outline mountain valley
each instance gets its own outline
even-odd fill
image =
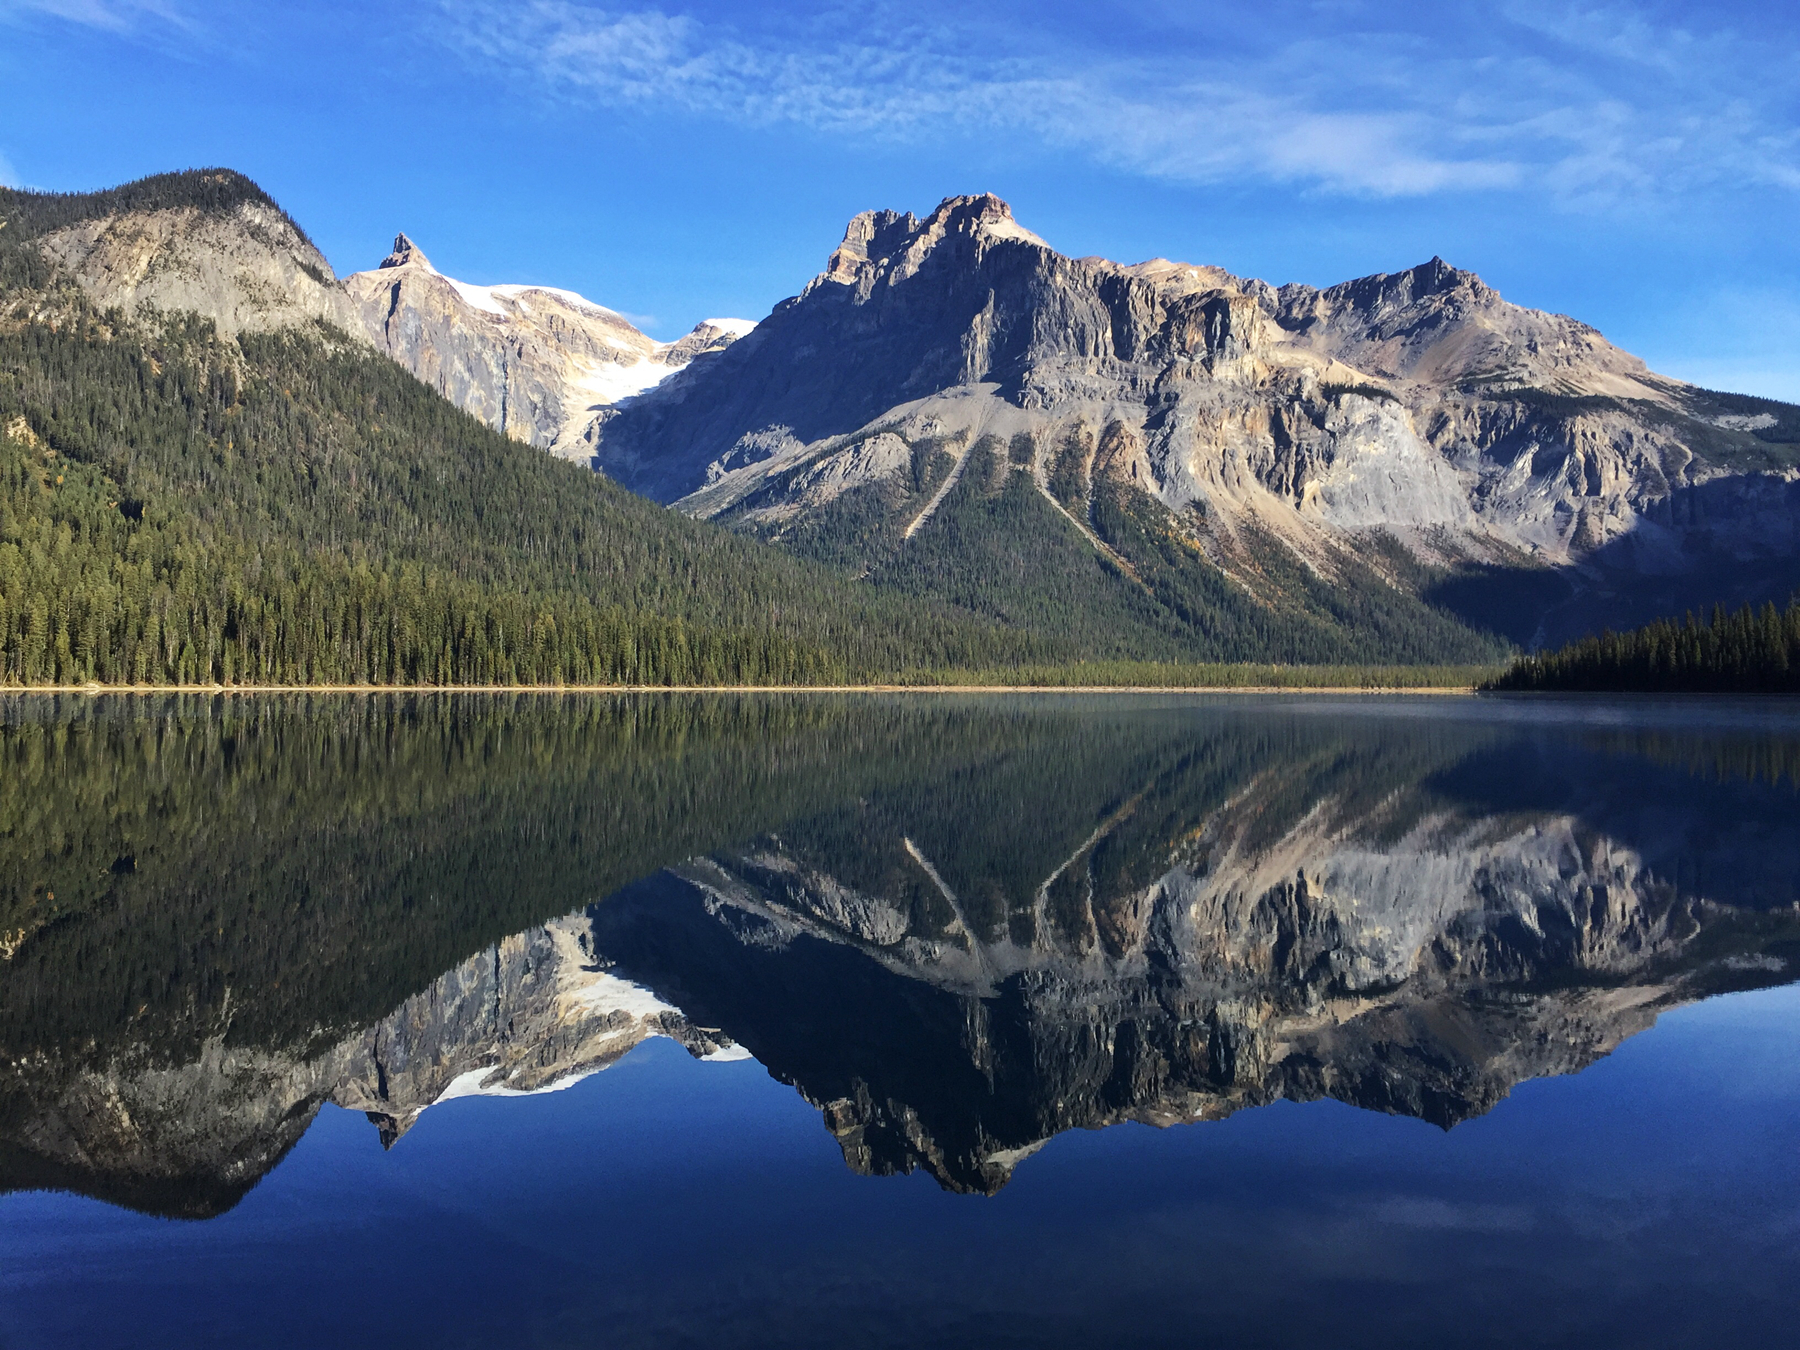
[[[1510,305],[1477,277],[1440,261],[1319,290],[1159,259],[1133,265],[1059,255],[992,196],[949,197],[925,219],[885,210],[856,216],[823,272],[761,321],[711,319],[667,344],[573,292],[540,285],[478,286],[443,276],[404,234],[380,267],[339,279],[299,226],[241,174],[205,169],[84,195],[0,191],[0,438],[13,484],[0,546],[0,661],[16,680],[527,682],[812,681],[1070,662],[1474,665],[1687,609],[1785,600],[1800,584],[1800,408],[1661,377],[1577,320]],[[232,599],[230,577],[263,577],[255,598]]]

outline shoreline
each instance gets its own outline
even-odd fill
[[[0,686],[0,695],[33,694],[223,695],[448,693],[517,694],[846,694],[873,693],[980,694],[984,693],[1255,694],[1425,695],[1472,696],[1478,692],[1476,686],[1391,686],[1216,685],[1206,686],[1110,685],[987,685],[965,684],[911,685],[887,684],[839,685],[719,685],[697,686],[638,685],[399,685],[357,684],[305,685],[119,685],[91,683],[71,685]]]

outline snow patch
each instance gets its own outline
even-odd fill
[[[553,297],[572,307],[583,309],[611,318],[621,318],[617,312],[589,300],[575,292],[550,286],[507,284],[489,288],[495,295],[508,299],[515,299],[527,293],[542,293]]]
[[[1023,241],[1047,248],[1050,246],[1041,238],[1009,218],[1005,219],[982,221],[981,229],[991,237]]]
[[[660,1000],[648,989],[604,972],[595,972],[582,986],[567,993],[571,1005],[586,1011],[603,1013],[624,1012],[634,1017],[646,1019],[669,1013],[680,1015],[679,1010]]]
[[[442,276],[469,305],[483,312],[508,318],[510,305],[530,316],[531,311],[524,298],[531,295],[547,296],[569,307],[604,318],[624,322],[617,312],[589,300],[575,292],[548,286],[517,284],[502,284],[483,286],[465,282],[438,273],[434,275]]]
[[[445,276],[444,280],[453,287],[465,302],[475,309],[501,317],[506,317],[507,312],[498,302],[495,297],[494,288],[478,286]]]
[[[701,1057],[700,1063],[719,1063],[736,1062],[753,1059],[752,1054],[742,1044],[734,1044]]]
[[[434,1106],[458,1098],[472,1096],[507,1097],[523,1097],[546,1094],[565,1090],[600,1070],[588,1070],[577,1072],[534,1089],[516,1089],[506,1086],[505,1081],[490,1084],[486,1081],[500,1071],[498,1066],[487,1066],[468,1071],[457,1076],[429,1105]]]
[[[568,404],[587,406],[612,405],[650,389],[683,368],[641,359],[632,363],[605,362],[586,360],[567,386],[572,396]]]
[[[736,318],[723,317],[703,319],[698,327],[711,327],[731,334],[740,338],[746,335],[758,326],[757,321]]]

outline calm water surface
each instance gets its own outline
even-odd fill
[[[0,1347],[409,1346],[1749,1346],[1791,1343],[1800,1293],[1800,774],[1800,706],[1790,702],[1136,697],[397,697],[0,699]]]

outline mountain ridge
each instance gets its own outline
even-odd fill
[[[1684,608],[1784,599],[1800,581],[1800,407],[1706,391],[1660,376],[1578,320],[1512,306],[1478,277],[1441,260],[1327,287],[1279,286],[1165,258],[1132,264],[1060,255],[992,195],[949,197],[927,216],[876,210],[855,216],[822,272],[760,322],[706,322],[676,344],[657,343],[605,307],[553,286],[477,286],[443,276],[404,234],[381,266],[339,281],[302,231],[248,178],[208,169],[81,196],[0,192],[1,264],[22,296],[73,286],[95,310],[148,328],[195,313],[229,346],[270,339],[381,354],[508,438],[589,463],[628,488],[840,573],[858,588],[953,610],[1036,647],[1097,660],[1482,663],[1606,625],[1621,627]],[[42,440],[56,419],[47,410],[22,425]]]
[[[918,667],[1080,653],[1008,635],[975,616],[871,594],[829,571],[689,520],[495,432],[424,385],[337,318],[356,319],[328,271],[264,305],[258,291],[303,271],[318,254],[246,178],[194,173],[159,184],[139,214],[118,214],[118,193],[83,202],[0,188],[0,680],[10,683],[835,683]],[[115,289],[114,244],[143,237],[152,224],[148,262]],[[73,255],[62,247],[72,229],[105,246]],[[325,294],[342,313],[294,302]]]
[[[930,442],[947,452],[959,477],[967,454],[987,434],[1014,448],[1045,502],[1087,533],[1096,552],[1129,552],[1096,515],[1096,496],[1113,493],[1141,528],[1177,540],[1259,603],[1280,607],[1283,589],[1264,576],[1270,546],[1328,588],[1345,586],[1358,563],[1372,565],[1390,587],[1527,645],[1589,620],[1610,592],[1653,601],[1652,576],[1782,596],[1800,577],[1799,446],[1800,409],[1754,407],[1659,375],[1579,320],[1511,305],[1478,277],[1439,260],[1326,288],[1270,284],[1164,259],[1129,265],[1057,254],[992,195],[948,198],[925,219],[886,210],[856,216],[821,272],[732,352],[664,385],[603,421],[594,465],[639,491],[779,543],[829,520],[840,498],[861,493],[866,514],[899,514],[902,545],[941,514],[934,494],[896,490],[908,456],[893,442],[873,458],[863,447],[891,435],[916,456]],[[1557,591],[1564,612],[1503,621],[1495,616],[1535,588]],[[854,560],[867,573],[891,561],[891,549]],[[1708,508],[1724,488],[1728,512]]]
[[[598,413],[651,388],[706,352],[722,349],[755,326],[745,320],[704,320],[682,338],[669,344],[649,338],[619,313],[566,289],[528,284],[475,285],[442,275],[404,232],[378,268],[349,275],[343,284],[357,312],[361,331],[394,360],[455,404],[515,439],[529,442],[561,458],[585,461],[592,457],[592,426]]]

